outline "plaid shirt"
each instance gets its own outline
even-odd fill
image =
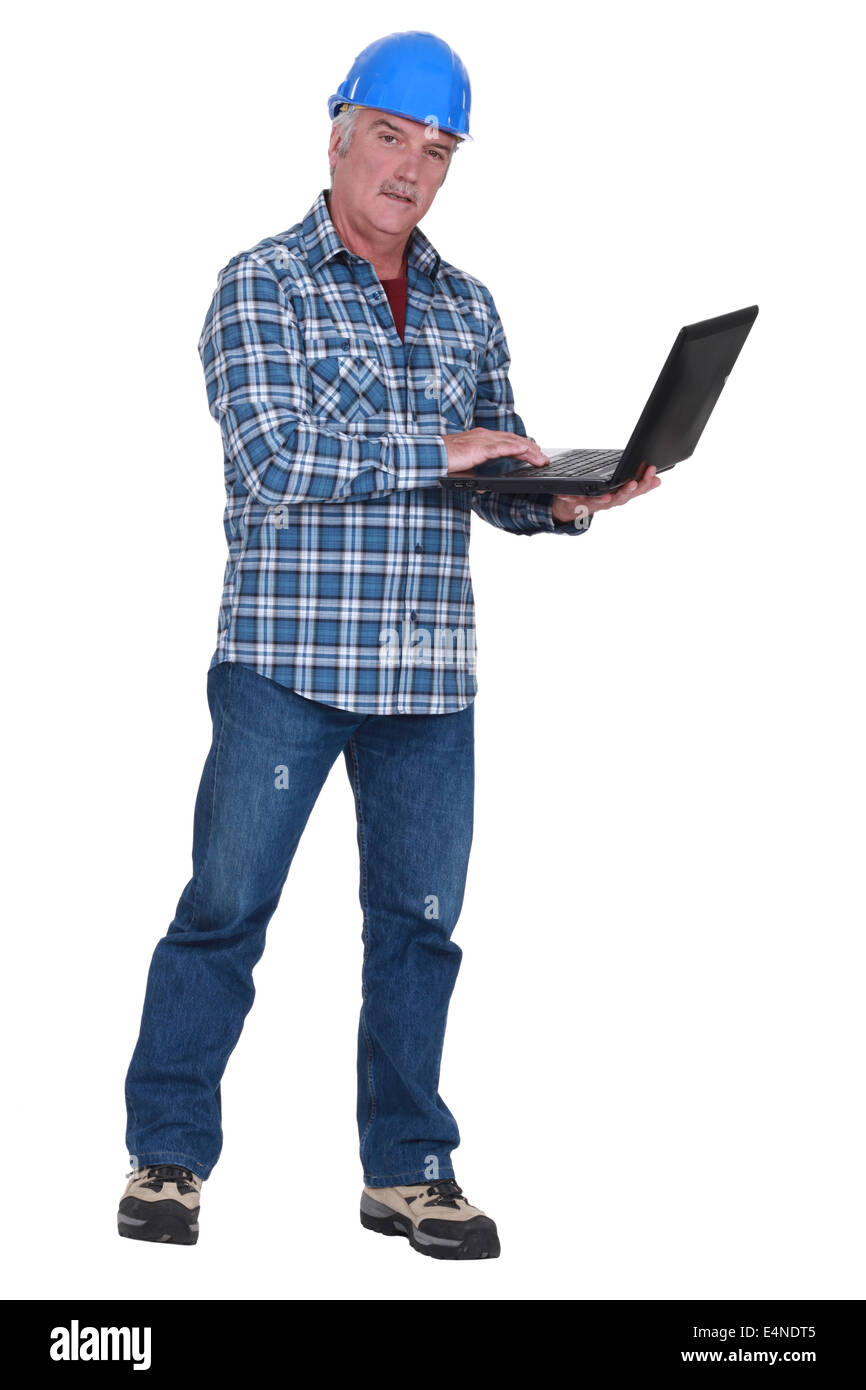
[[[333,227],[323,189],[301,223],[234,256],[220,273],[199,342],[210,412],[221,423],[227,500],[223,522],[229,550],[213,665],[235,660],[309,698],[362,714],[449,713],[465,707],[477,692],[474,601],[468,559],[471,512],[514,534],[584,534],[574,524],[553,522],[551,497],[442,489],[437,480],[448,472],[443,434],[481,426],[526,435],[508,380],[509,350],[492,296],[480,281],[443,261],[417,226],[409,236],[405,341],[396,332],[389,302],[371,263],[348,250]]]

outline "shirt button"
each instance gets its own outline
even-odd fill
[[[416,543],[415,548],[416,552],[421,552],[423,549],[423,545],[420,543]]]
[[[412,620],[416,620],[418,616],[417,610],[410,610],[410,617]]]

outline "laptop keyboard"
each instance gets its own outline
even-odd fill
[[[533,465],[525,465],[508,476],[528,477],[532,475],[578,477],[597,472],[603,471],[606,465],[616,464],[622,456],[622,450],[599,450],[577,449],[559,456],[548,464],[540,467]]]

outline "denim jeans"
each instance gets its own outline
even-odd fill
[[[360,866],[363,954],[357,1064],[357,1117],[364,1182],[383,1187],[454,1176],[450,1153],[460,1142],[455,1118],[437,1093],[447,1014],[463,951],[450,939],[461,910],[472,835],[474,784],[474,705],[443,715],[360,715],[308,699],[238,663],[224,662],[209,669],[206,687],[214,732],[194,805],[193,876],[184,889],[167,932],[155,945],[148,974],[139,1034],[125,1080],[127,1147],[133,1166],[161,1162],[182,1163],[206,1180],[222,1149],[221,1079],[255,996],[252,975],[308,817],[336,757],[342,750],[355,801]]]

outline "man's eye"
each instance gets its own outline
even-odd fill
[[[428,152],[441,162],[444,158],[444,153],[440,150],[431,150]],[[385,141],[395,141],[396,137],[392,134],[386,133],[382,133],[380,138]]]

